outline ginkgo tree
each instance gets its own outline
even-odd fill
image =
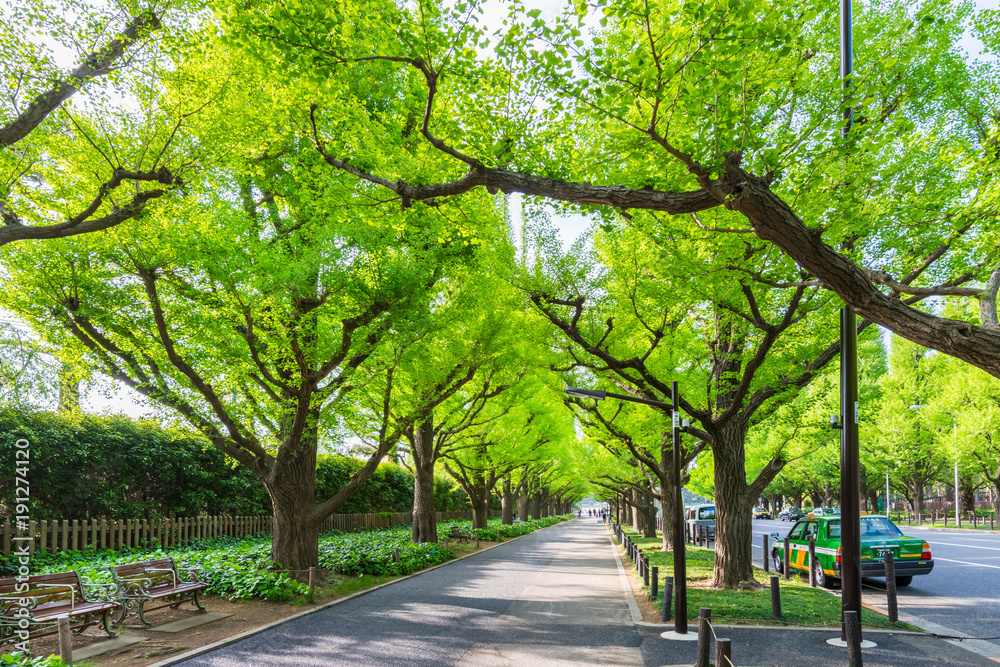
[[[381,211],[363,205],[368,195],[356,187],[356,181],[325,165],[311,145],[303,152],[289,109],[276,105],[254,115],[257,132],[231,135],[208,155],[215,166],[187,184],[190,194],[104,232],[34,244],[6,245],[3,301],[55,345],[73,345],[100,371],[176,413],[233,459],[253,471],[270,493],[273,510],[272,560],[296,571],[317,565],[319,524],[349,498],[403,434],[447,397],[447,391],[429,391],[403,419],[394,420],[384,410],[373,414],[377,443],[363,467],[329,499],[315,497],[316,452],[325,433],[337,428],[337,404],[349,395],[371,357],[399,332],[418,325],[448,277],[473,260],[482,239],[505,239],[505,222],[488,197],[420,209]],[[249,84],[268,85],[252,78],[232,87],[218,104],[234,113],[257,94]],[[219,74],[200,66],[188,73],[210,90]],[[393,87],[373,93],[372,103],[388,103]],[[194,128],[213,140],[220,129],[211,124]],[[276,99],[289,92],[277,81],[267,91]]]

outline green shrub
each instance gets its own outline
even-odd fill
[[[151,516],[196,516],[202,514],[258,515],[270,512],[270,501],[264,488],[250,471],[235,466],[201,437],[188,432],[164,429],[153,423],[125,418],[43,412],[25,412],[3,407],[0,411],[0,457],[6,461],[14,461],[15,442],[22,437],[30,442],[31,515],[33,519],[139,518]],[[0,476],[0,498],[14,498],[14,475]]]
[[[12,654],[3,654],[0,658],[0,665],[17,665],[20,667],[63,667],[64,664],[59,656],[53,655],[45,657],[36,656],[34,657],[29,657],[22,652],[17,652]]]
[[[341,514],[395,512],[407,512],[412,510],[414,493],[413,477],[403,467],[387,462],[380,464],[373,474],[337,512]],[[331,497],[348,482],[351,476],[366,463],[354,458],[336,455],[326,455],[318,457],[316,477],[316,499],[324,500]]]

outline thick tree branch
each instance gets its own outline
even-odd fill
[[[40,94],[10,123],[0,129],[0,148],[12,145],[29,134],[51,113],[89,81],[110,72],[115,62],[120,59],[131,45],[151,32],[159,29],[161,25],[158,17],[153,12],[145,12],[135,17],[110,43],[101,50],[85,56],[82,63],[63,78],[55,81],[50,89]]]

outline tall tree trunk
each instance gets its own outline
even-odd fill
[[[520,521],[527,521],[529,518],[528,510],[529,500],[528,492],[524,490],[517,499],[518,517]]]
[[[715,466],[714,474],[716,515],[716,543],[714,555],[714,573],[712,586],[718,588],[735,589],[739,583],[753,578],[752,555],[752,500],[748,495],[745,466],[745,426],[735,420],[718,431],[713,447]]]
[[[656,508],[652,501],[652,497],[651,493],[647,492],[642,494],[642,498],[644,510],[643,532],[642,534],[644,538],[655,538]]]
[[[302,443],[295,454],[276,458],[270,477],[264,482],[271,498],[273,511],[271,560],[281,568],[293,570],[292,576],[298,580],[308,568],[318,566],[318,545],[319,523],[313,519],[316,506],[315,489],[316,445]]]
[[[502,483],[501,510],[501,525],[511,525],[513,522],[513,509],[517,499],[512,490],[511,480],[505,477]]]
[[[662,551],[666,552],[672,550],[673,540],[673,516],[674,506],[673,487],[672,483],[668,485],[661,479],[659,499],[661,507],[662,523]]]
[[[412,531],[412,540],[416,543],[437,542],[434,499],[434,439],[433,418],[430,417],[412,430],[410,439],[413,455],[415,480]]]
[[[639,509],[642,505],[642,500],[640,492],[633,488],[631,491],[632,500],[634,504],[632,507],[632,528],[639,533],[643,528],[643,514]]]
[[[540,493],[541,492],[537,492],[531,499],[531,518],[536,520],[541,518],[541,511],[542,499]]]

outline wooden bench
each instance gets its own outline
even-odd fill
[[[456,539],[454,540],[468,543],[474,536],[468,531],[463,529],[458,526],[451,526],[449,532],[448,539]]]
[[[145,616],[145,604],[150,601],[173,597],[178,598],[148,611],[167,607],[176,608],[186,601],[190,601],[202,612],[206,611],[200,600],[200,592],[209,585],[198,580],[199,568],[190,568],[180,571],[186,575],[180,577],[177,566],[172,557],[108,567],[119,590],[121,609],[114,625],[121,625],[128,616],[136,616],[145,625],[151,625]]]
[[[31,639],[58,633],[58,620],[64,617],[68,618],[74,633],[79,634],[88,627],[100,623],[108,636],[115,637],[116,633],[111,624],[110,613],[119,606],[117,600],[117,585],[83,582],[76,571],[30,576],[20,582],[14,578],[0,579],[0,644],[10,641],[19,643],[27,640],[30,632]]]

